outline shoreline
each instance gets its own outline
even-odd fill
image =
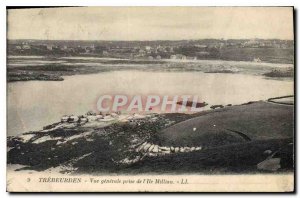
[[[175,60],[173,61],[166,61],[162,60],[158,61],[138,60],[129,60],[129,59],[124,62],[124,60],[109,60],[97,63],[91,62],[74,63],[70,62],[56,63],[49,63],[49,60],[45,63],[38,63],[38,65],[29,65],[7,67],[7,82],[9,83],[19,81],[63,81],[65,76],[69,76],[87,74],[93,74],[114,71],[135,70],[150,71],[187,72],[221,73],[232,74],[250,74],[259,75],[273,79],[280,78],[280,79],[287,78],[294,78],[294,70],[293,65],[287,65],[279,67],[279,64],[255,63],[249,62],[217,61],[212,61],[184,62]]]
[[[140,59],[120,58],[109,57],[93,56],[45,56],[19,55],[8,55],[8,59],[16,59],[20,58],[29,59],[33,59],[48,58],[58,60],[65,60],[63,59],[72,60],[113,60],[128,61],[139,62],[143,61],[152,62],[167,62],[188,63],[199,63],[208,62],[212,63],[216,62],[234,63],[251,64],[267,65],[269,64],[278,65],[283,65],[292,66],[295,64],[293,63],[283,63],[277,62],[279,63],[273,62],[260,62],[248,61],[236,60],[216,59],[199,59],[195,60],[183,59],[184,60],[178,59],[166,59],[150,60],[146,58],[144,59]]]

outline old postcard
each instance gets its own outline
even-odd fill
[[[12,192],[294,192],[294,52],[293,7],[66,7],[7,9],[7,191]]]

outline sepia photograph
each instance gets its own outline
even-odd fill
[[[295,75],[294,7],[203,7],[198,6],[140,7],[104,7],[89,6],[79,7],[7,7],[6,73],[7,137],[6,141],[7,175],[7,192],[294,192],[295,158],[295,104]]]

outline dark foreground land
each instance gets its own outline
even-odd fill
[[[15,137],[8,137],[8,164],[19,164],[25,167],[18,170],[30,170],[43,171],[55,168],[62,173],[87,173],[91,174],[116,173],[129,173],[133,174],[146,173],[163,173],[167,174],[186,173],[201,173],[205,174],[289,172],[293,171],[293,142],[294,135],[293,96],[265,101],[252,102],[245,104],[206,111],[191,115],[183,114],[154,114],[146,116],[135,117],[109,122],[94,119],[96,115],[83,116],[75,123],[73,117],[69,117],[66,121],[47,126],[41,131],[31,132]]]

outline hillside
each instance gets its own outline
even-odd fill
[[[17,171],[27,170],[40,171],[54,171],[72,174],[93,172],[93,174],[110,173],[131,173],[135,174],[144,173],[186,173],[190,172],[209,173],[218,173],[241,172],[246,173],[275,171],[280,172],[293,170],[293,134],[294,130],[293,113],[293,106],[290,102],[286,105],[284,99],[280,99],[281,104],[262,101],[249,103],[241,105],[206,111],[191,115],[183,114],[162,114],[136,115],[130,116],[113,114],[105,117],[91,114],[80,117],[72,116],[63,118],[62,121],[45,127],[40,131],[30,132],[14,137],[8,137],[8,166],[15,164],[23,165]]]

